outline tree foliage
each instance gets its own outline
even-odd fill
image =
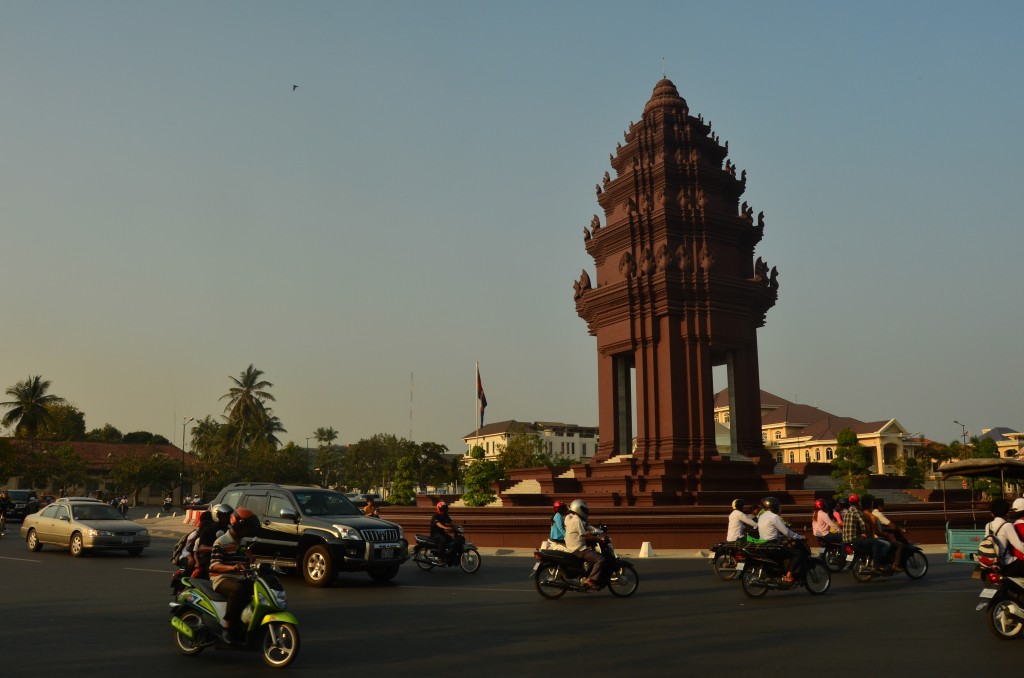
[[[87,432],[85,437],[86,441],[99,442],[115,443],[124,441],[122,432],[111,424],[107,423],[101,428],[91,430]]]
[[[180,460],[174,459],[165,454],[153,454],[141,452],[121,454],[111,461],[111,478],[114,491],[131,496],[133,505],[137,503],[139,493],[144,487],[155,486],[160,487],[162,491],[168,491],[176,485],[180,474]]]
[[[474,460],[469,463],[464,472],[465,491],[462,498],[467,506],[484,506],[494,501],[497,496],[491,485],[503,477],[504,473],[500,467],[494,462],[485,458],[485,453],[482,447],[475,446],[471,449],[469,457]]]
[[[850,428],[846,428],[837,433],[837,448],[834,454],[832,476],[839,481],[836,488],[836,497],[851,493],[861,493],[868,487],[870,479],[869,465],[865,452],[865,448],[858,443],[856,434]]]
[[[49,416],[44,419],[36,433],[36,437],[41,440],[60,441],[76,441],[85,439],[86,435],[85,415],[76,407],[66,402],[52,403],[46,406]]]
[[[35,438],[38,430],[52,417],[47,407],[63,403],[63,398],[47,393],[52,383],[36,375],[7,389],[6,393],[12,400],[0,403],[0,407],[5,407],[8,411],[0,422],[3,426],[13,427],[15,437]]]

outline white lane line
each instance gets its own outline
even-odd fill
[[[21,562],[39,563],[44,561],[39,560],[27,559],[22,558],[4,557],[0,557],[0,560],[7,560]]]

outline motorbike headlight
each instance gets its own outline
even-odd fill
[[[363,538],[359,532],[353,527],[342,525],[332,525],[339,533],[342,539],[363,540]]]

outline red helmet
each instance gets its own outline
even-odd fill
[[[860,499],[859,495],[855,494],[850,494],[848,498],[849,503],[852,504],[859,504],[860,500]]]
[[[817,510],[824,510],[825,508],[825,503],[823,499],[817,499],[814,504],[814,508]]]
[[[230,528],[242,537],[253,537],[258,534],[260,527],[259,519],[251,510],[244,508],[238,508],[232,514],[230,520]]]
[[[447,512],[448,508],[447,502],[443,501],[439,501],[435,507],[437,513],[443,513]]]

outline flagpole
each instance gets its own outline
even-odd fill
[[[478,360],[475,364],[475,373],[474,390],[475,396],[474,419],[476,431],[476,437],[479,438],[480,424],[480,418],[479,414],[480,400],[479,385],[480,381],[479,374],[479,363]]]

